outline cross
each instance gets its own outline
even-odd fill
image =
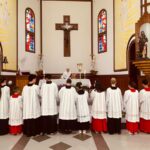
[[[55,25],[55,29],[58,30],[63,30],[64,32],[64,57],[70,57],[71,53],[70,55],[71,52],[70,51],[70,31],[73,30],[78,30],[78,24],[70,24],[70,16],[63,16],[63,24],[57,23]]]

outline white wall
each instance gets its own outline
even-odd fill
[[[90,8],[90,2],[71,2],[61,1],[63,2],[57,1],[43,1],[43,39],[44,71],[51,73],[62,73],[68,66],[73,72],[77,72],[76,63],[83,63],[83,67],[88,73],[90,69],[91,37],[91,32],[89,32],[91,27]],[[33,72],[38,69],[38,56],[40,52],[40,0],[18,0],[18,60],[19,68],[24,71],[28,71]],[[93,0],[93,49],[96,56],[96,69],[98,70],[98,74],[104,75],[111,74],[127,74],[129,71],[118,72],[114,72],[113,67],[114,54],[113,47],[114,47],[113,42],[113,0],[107,0],[103,1],[97,0]],[[36,54],[25,52],[25,9],[28,7],[32,8],[35,14],[36,20]],[[55,31],[55,23],[59,23],[63,22],[63,15],[71,15],[71,23],[79,23],[79,31],[71,31],[71,57],[63,57],[63,31]],[[107,52],[105,53],[98,54],[97,45],[97,18],[99,11],[103,8],[107,10],[107,19],[108,23],[107,30]],[[44,24],[46,27],[45,29]]]
[[[43,1],[42,12],[42,30],[43,52],[44,68],[45,72],[54,73],[61,73],[68,67],[70,68],[72,72],[78,72],[77,69],[77,63],[83,63],[83,70],[85,70],[85,68],[88,73],[90,69],[90,65],[91,43],[91,3],[89,2],[78,2],[68,1],[70,2],[64,1]],[[59,30],[55,30],[55,24],[58,23],[63,23],[63,15],[70,15],[70,22],[73,23],[78,23],[78,30],[72,31],[71,32],[71,57],[65,57],[63,56],[64,50],[63,41],[64,35],[63,31]]]
[[[113,4],[113,0],[93,0],[93,47],[94,53],[96,57],[96,69],[98,70],[98,74],[102,75],[113,74],[127,74],[128,72],[129,71],[118,72],[114,72],[113,68],[114,64],[113,65],[114,58],[114,54],[113,47],[114,49],[113,38]],[[97,35],[98,33],[97,28],[98,30],[97,19],[98,15],[101,9],[106,9],[107,13],[107,23],[107,52],[98,54],[97,41]]]
[[[21,71],[31,71],[29,72],[34,73],[38,68],[38,60],[40,52],[40,0],[18,0],[18,67],[19,67]],[[25,51],[25,10],[28,6],[29,7],[34,11],[35,15],[35,49],[36,53],[30,53]]]

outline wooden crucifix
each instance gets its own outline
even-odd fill
[[[78,24],[70,24],[70,16],[63,16],[63,24],[57,23],[55,25],[55,29],[58,30],[63,30],[64,32],[64,57],[70,57],[71,53],[70,48],[70,31],[73,30],[78,30]]]

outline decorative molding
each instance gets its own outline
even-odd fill
[[[16,30],[16,70],[8,69],[4,69],[3,64],[2,67],[2,72],[17,72],[18,68],[18,0],[16,0],[16,6],[17,4],[16,9],[16,27],[17,25]]]
[[[113,0],[113,33],[114,37],[113,44],[113,68],[114,72],[117,72],[128,71],[128,68],[126,63],[126,68],[120,69],[115,69],[115,0]],[[127,52],[127,49],[126,50]]]

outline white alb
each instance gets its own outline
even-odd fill
[[[41,108],[42,116],[55,115],[58,113],[57,106],[58,90],[58,88],[56,84],[52,82],[53,83],[47,84],[48,83],[43,83],[42,87],[41,88]]]
[[[126,120],[129,122],[139,122],[139,101],[138,97],[139,95],[137,89],[135,92],[131,92],[131,90],[126,90],[124,96],[124,105],[126,113]]]

